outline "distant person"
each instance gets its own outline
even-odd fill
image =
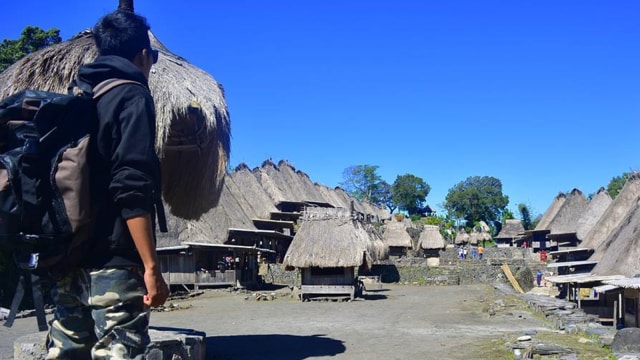
[[[466,246],[464,247],[463,248],[463,259],[466,259],[468,254],[468,250]]]
[[[541,282],[542,280],[543,274],[539,268],[536,273],[536,281],[537,287],[539,287],[541,286]]]
[[[461,245],[458,249],[458,255],[459,259],[464,259],[464,253],[463,248]]]
[[[477,249],[476,247],[472,247],[472,259],[474,259],[474,261],[477,257]]]
[[[484,248],[483,246],[479,246],[478,249],[478,257],[480,260],[483,259]]]

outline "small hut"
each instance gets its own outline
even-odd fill
[[[383,241],[389,249],[389,256],[406,256],[408,250],[412,248],[412,240],[406,229],[404,222],[391,221],[384,226]]]
[[[507,219],[503,225],[500,233],[493,238],[497,247],[508,247],[513,246],[514,240],[518,238],[525,230],[520,219]]]
[[[470,236],[463,227],[458,232],[456,236],[454,241],[456,245],[459,245],[468,244],[470,240]]]
[[[440,262],[440,251],[446,249],[446,243],[444,238],[440,232],[438,225],[425,225],[420,234],[419,241],[419,245],[427,259],[427,266],[439,266]]]
[[[376,251],[364,225],[351,210],[336,208],[310,208],[305,210],[300,228],[296,234],[284,258],[284,265],[290,268],[298,268],[301,272],[301,299],[305,300],[314,296],[345,296],[351,299],[355,297],[357,268],[370,268]]]
[[[623,320],[624,327],[640,327],[640,278],[628,278],[624,279],[604,281],[605,285],[614,289],[623,289],[618,299],[618,304],[623,304],[623,306],[617,307],[622,309],[621,313],[618,313],[620,318]]]

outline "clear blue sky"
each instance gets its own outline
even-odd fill
[[[501,180],[512,210],[521,202],[529,204],[535,213],[544,213],[558,192],[578,188],[588,195],[624,172],[640,168],[640,2],[635,0],[607,1],[468,1],[333,1],[188,1],[136,0],[136,12],[147,17],[154,32],[169,49],[212,74],[225,87],[232,124],[232,167],[242,162],[254,168],[267,158],[285,159],[308,174],[312,180],[332,187],[341,183],[344,168],[360,164],[378,165],[381,178],[392,184],[398,175],[415,174],[433,187],[426,201],[438,210],[449,189],[469,176],[493,176]],[[116,8],[118,1],[33,1],[27,3],[7,2],[0,14],[0,38],[17,39],[25,25],[60,28],[64,40],[94,24],[99,17]]]

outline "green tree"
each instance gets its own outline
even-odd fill
[[[446,196],[444,206],[447,211],[455,217],[466,219],[467,226],[471,226],[476,222],[481,220],[495,222],[499,221],[501,216],[509,202],[508,196],[503,195],[502,190],[502,184],[500,180],[494,177],[484,176],[469,177],[451,188]]]
[[[406,174],[397,177],[392,186],[392,197],[394,202],[400,210],[406,211],[410,215],[421,215],[424,211],[424,202],[431,189],[431,187],[421,178],[411,174]]]
[[[4,39],[0,45],[0,72],[4,71],[8,67],[23,57],[53,44],[60,43],[62,38],[59,36],[60,29],[52,28],[46,31],[38,27],[30,26],[26,26],[23,30],[19,39],[15,40]]]
[[[365,201],[365,200],[377,205],[382,205],[383,203],[381,197],[381,186],[383,185],[383,181],[377,173],[378,166],[372,165],[357,165],[346,168],[343,172],[343,182],[339,184],[343,189],[360,201]]]
[[[612,199],[615,199],[624,186],[631,173],[627,172],[626,172],[622,174],[622,175],[614,177],[611,179],[607,187],[607,190],[609,194]]]
[[[521,204],[518,204],[518,209],[522,223],[523,226],[525,230],[532,230],[532,220],[531,213],[529,208],[530,207],[523,203],[519,203]]]
[[[381,181],[378,191],[377,198],[381,201],[382,205],[386,206],[390,213],[392,213],[397,209],[397,205],[395,203],[393,199],[392,192],[392,186],[385,181]]]

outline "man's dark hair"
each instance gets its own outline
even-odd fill
[[[116,55],[132,61],[139,52],[145,48],[150,48],[150,42],[148,34],[149,26],[145,18],[130,12],[124,11],[116,11],[106,15],[100,19],[93,29],[93,36],[100,55]]]

